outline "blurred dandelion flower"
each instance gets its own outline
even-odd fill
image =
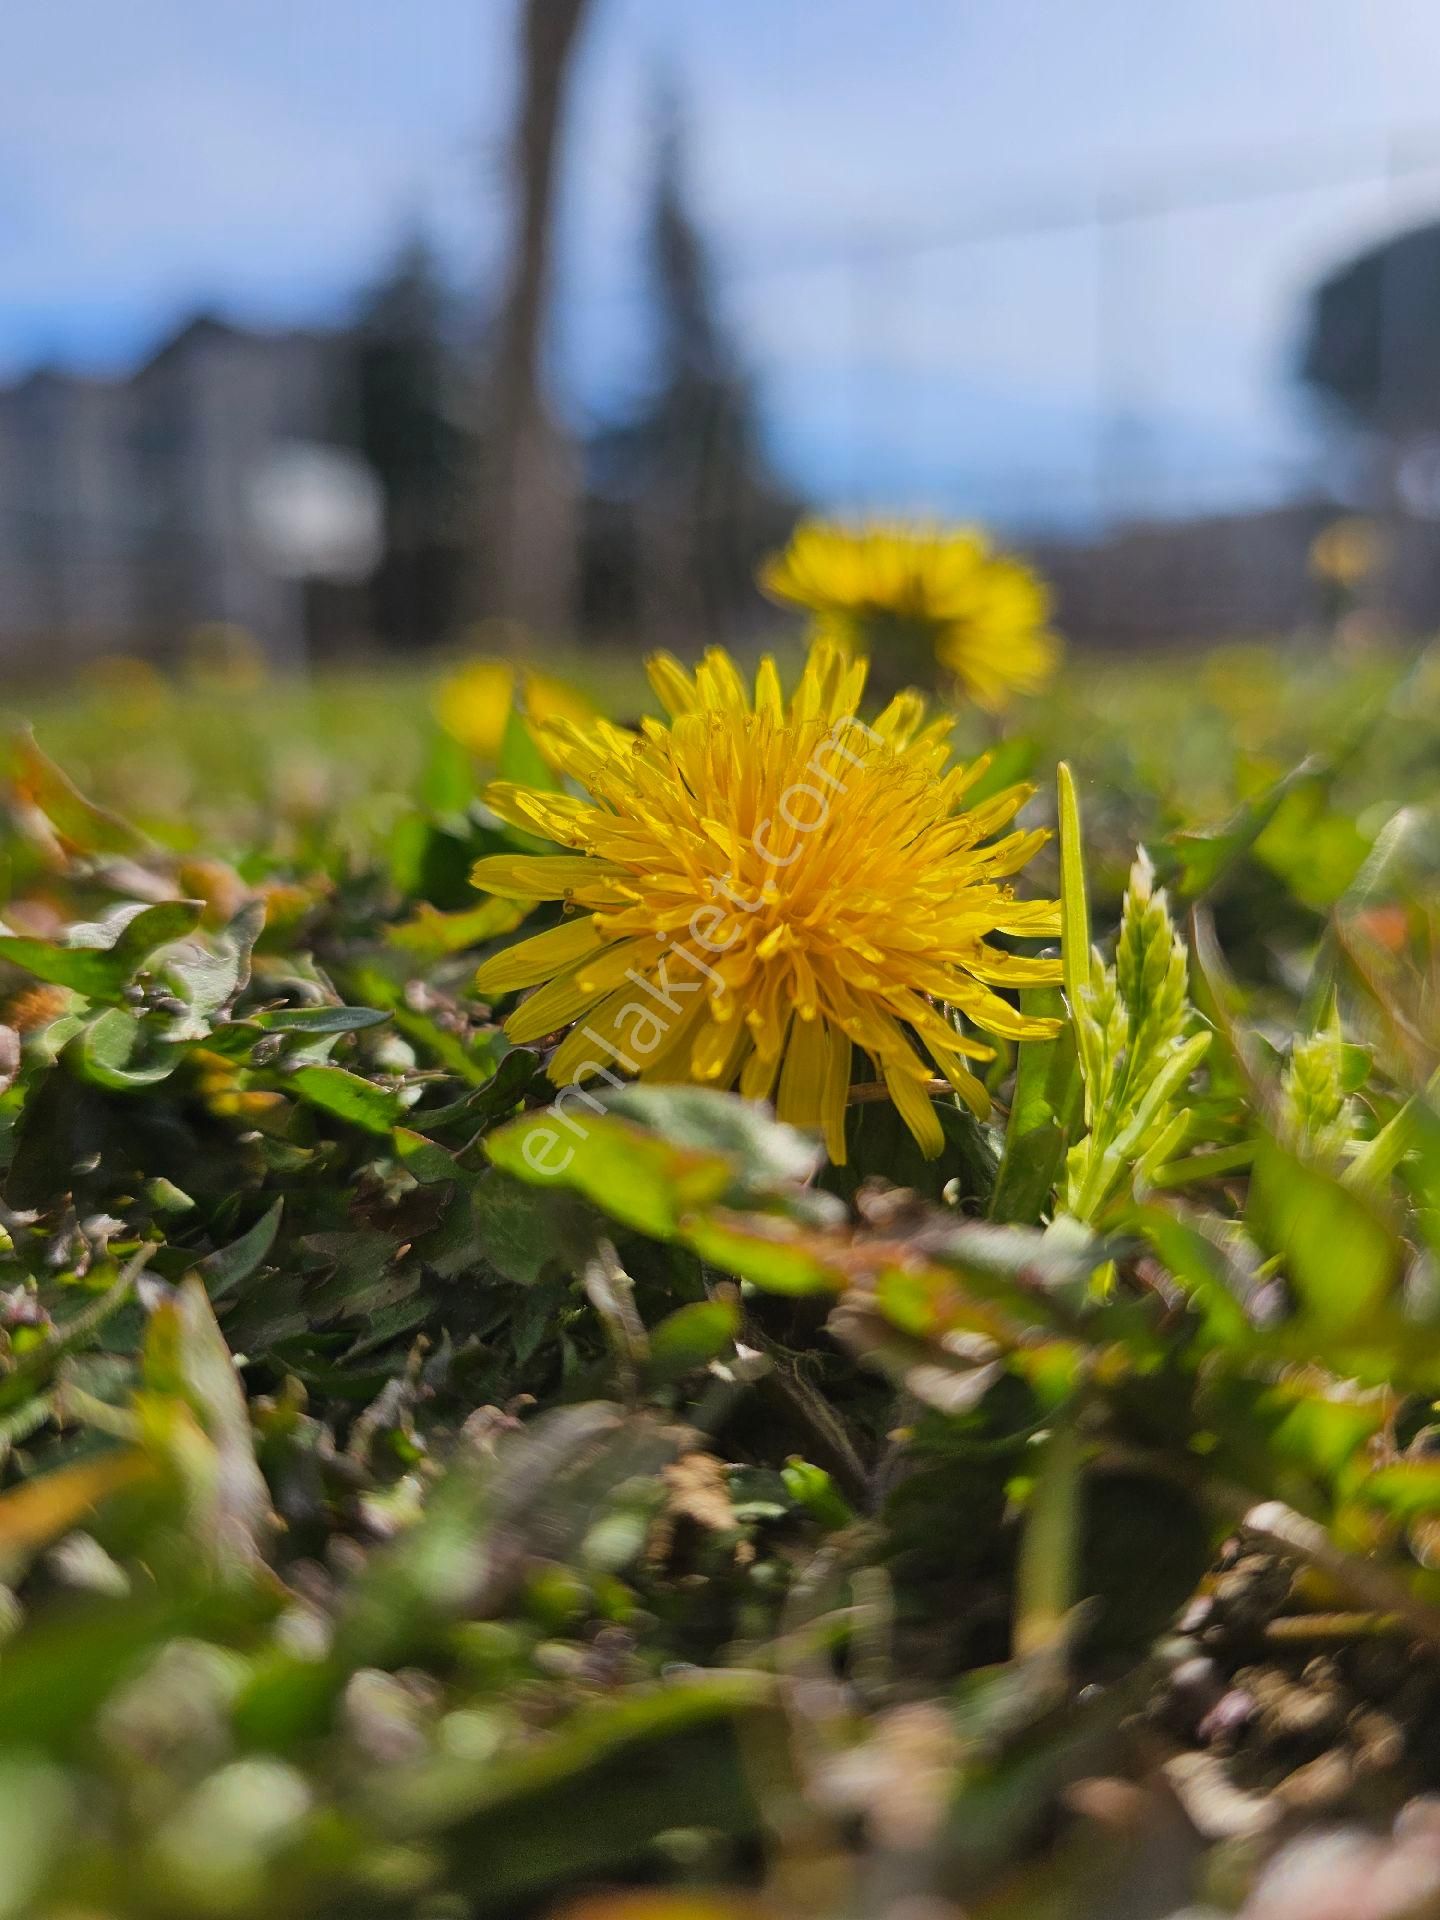
[[[66,988],[44,984],[34,984],[20,988],[0,1004],[0,1025],[7,1025],[22,1035],[38,1032],[68,1012],[74,1003],[74,996]]]
[[[1350,515],[1331,521],[1315,537],[1310,547],[1309,564],[1312,575],[1326,584],[1348,590],[1356,589],[1380,569],[1385,558],[1385,540],[1383,532],[1374,522],[1362,516]]]
[[[712,649],[692,675],[663,653],[650,661],[650,678],[669,721],[648,719],[636,734],[599,719],[584,727],[557,719],[542,730],[555,762],[589,797],[542,792],[505,782],[490,787],[486,800],[503,819],[569,850],[551,857],[493,855],[476,864],[474,883],[501,898],[567,903],[562,923],[491,958],[478,971],[476,989],[491,996],[534,986],[505,1027],[517,1044],[572,1027],[550,1061],[551,1080],[567,1086],[601,1073],[700,1083],[776,1100],[782,1119],[822,1131],[832,1160],[845,1158],[844,1118],[855,1047],[868,1056],[925,1153],[939,1154],[944,1136],[930,1096],[931,1060],[964,1101],[984,1113],[988,1095],[967,1064],[994,1052],[959,1023],[1015,1039],[1051,1033],[1055,1023],[1024,1016],[994,989],[1056,980],[1059,962],[1012,954],[989,944],[989,935],[1054,936],[1060,927],[1056,902],[1017,900],[1009,883],[1046,838],[1044,831],[996,832],[1010,823],[1032,789],[1017,785],[967,810],[962,803],[987,762],[947,768],[950,716],[928,722],[918,693],[899,694],[869,727],[856,718],[868,664],[818,640],[788,702],[772,660],[761,661],[752,694],[726,652]]]
[[[238,623],[208,622],[193,628],[186,638],[181,670],[187,683],[197,691],[226,696],[247,695],[262,689],[269,675],[265,650],[255,635]]]
[[[557,718],[583,724],[594,717],[594,707],[580,692],[561,679],[495,656],[473,659],[442,682],[436,694],[435,711],[442,728],[479,758],[493,760],[498,756],[512,710],[518,704],[525,716],[535,727]]]
[[[100,656],[90,664],[86,675],[89,688],[104,704],[108,719],[117,727],[130,728],[142,726],[169,714],[172,692],[169,682],[154,664],[143,658],[120,654]]]
[[[1061,643],[1049,627],[1050,595],[1041,577],[1016,558],[994,551],[983,533],[975,528],[939,529],[877,523],[860,529],[807,520],[797,527],[787,548],[764,564],[759,584],[772,598],[810,610],[819,632],[855,652],[869,652],[881,666],[897,654],[905,672],[923,672],[931,654],[950,673],[966,696],[987,711],[1001,711],[1017,695],[1042,691],[1056,669]]]
[[[267,1116],[282,1114],[287,1104],[284,1095],[271,1091],[251,1089],[246,1085],[248,1077],[239,1063],[207,1048],[196,1047],[190,1057],[193,1064],[195,1090],[205,1108],[218,1117],[241,1120],[249,1125],[262,1126]]]

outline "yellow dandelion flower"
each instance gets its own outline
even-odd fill
[[[478,756],[491,760],[497,756],[513,704],[515,673],[513,663],[504,659],[482,658],[471,661],[447,677],[438,688],[434,702],[435,714],[445,731]]]
[[[764,565],[759,584],[774,598],[812,611],[818,631],[855,651],[869,652],[882,665],[895,656],[905,673],[921,671],[932,652],[971,700],[989,711],[1003,710],[1015,695],[1042,691],[1056,669],[1061,643],[1048,625],[1051,611],[1048,589],[1038,575],[1015,557],[995,552],[982,532],[974,528],[941,529],[884,524],[852,528],[808,520],[797,527],[787,548]]]
[[[567,720],[583,726],[595,718],[594,704],[574,686],[561,678],[527,668],[521,675],[521,703],[528,718],[539,727],[555,720]]]
[[[595,710],[589,701],[563,679],[496,657],[478,657],[456,671],[441,684],[435,698],[435,713],[443,728],[478,757],[491,760],[498,756],[512,709],[518,703],[527,719],[537,726],[558,717],[582,723],[592,719]]]
[[[475,884],[502,898],[566,903],[563,921],[485,962],[476,989],[490,996],[535,987],[505,1025],[517,1044],[571,1028],[550,1061],[550,1077],[559,1086],[626,1076],[706,1084],[776,1101],[782,1119],[823,1132],[832,1160],[845,1159],[844,1117],[855,1049],[868,1056],[923,1150],[937,1155],[944,1141],[929,1087],[935,1069],[979,1113],[988,1095],[968,1064],[994,1054],[967,1026],[1018,1039],[1053,1032],[1053,1023],[1024,1016],[995,989],[1056,980],[1059,962],[1013,954],[990,944],[989,935],[1056,936],[1058,904],[1017,900],[1009,883],[1045,839],[1044,831],[996,832],[1010,823],[1032,789],[1017,785],[966,810],[962,802],[987,763],[947,768],[950,716],[928,722],[918,693],[899,694],[869,727],[856,718],[868,664],[820,640],[787,702],[773,660],[761,661],[752,695],[728,654],[712,649],[693,674],[662,653],[648,667],[668,721],[647,719],[637,734],[599,720],[584,728],[558,720],[544,730],[555,761],[587,797],[495,784],[486,799],[500,817],[567,850],[552,856],[491,855],[474,868]]]

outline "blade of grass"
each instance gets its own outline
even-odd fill
[[[1072,1406],[1056,1421],[1045,1448],[1026,1514],[1017,1573],[1013,1654],[1019,1660],[1056,1652],[1063,1643],[1068,1618],[1077,1601],[1082,1451],[1075,1410]]]
[[[1062,970],[1065,995],[1070,1010],[1086,1093],[1086,1118],[1091,1119],[1092,1089],[1096,1075],[1094,1040],[1085,1017],[1084,995],[1091,980],[1091,950],[1088,905],[1085,883],[1080,812],[1073,774],[1068,763],[1061,761],[1057,768],[1057,777],[1062,925]]]

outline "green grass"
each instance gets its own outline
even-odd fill
[[[367,814],[415,788],[435,731],[432,707],[436,689],[454,663],[423,660],[412,667],[400,664],[323,670],[311,678],[237,676],[233,685],[217,679],[129,673],[81,676],[64,690],[19,702],[41,745],[100,803],[118,806],[169,841],[179,834],[198,847],[220,832],[242,837],[278,813],[332,814],[359,809]],[[546,664],[606,706],[634,707],[647,693],[637,662],[592,655],[546,657]]]
[[[1033,780],[1032,820],[1055,822],[1057,761],[1074,769],[1062,881],[1069,929],[1091,929],[1065,956],[1071,1013],[1054,1039],[1000,1048],[987,1121],[942,1101],[943,1156],[926,1163],[885,1103],[856,1099],[843,1171],[758,1108],[696,1089],[624,1094],[586,1122],[560,1175],[541,1179],[526,1148],[552,1097],[539,1051],[509,1046],[473,970],[514,928],[467,885],[474,858],[513,844],[481,799],[487,776],[431,719],[436,667],[364,669],[229,688],[132,674],[24,703],[47,762],[16,748],[0,832],[0,1918],[543,1915],[613,1886],[649,1890],[653,1920],[685,1920],[697,1890],[827,1920],[902,1892],[991,1920],[1077,1919],[1160,1876],[1193,1905],[1242,1889],[1266,1852],[1176,1843],[1131,1859],[1084,1776],[1129,1771],[1159,1805],[1158,1759],[1204,1745],[1166,1676],[1186,1658],[1265,1696],[1300,1683],[1321,1643],[1351,1798],[1325,1802],[1326,1819],[1389,1808],[1434,1782],[1429,1722],[1385,1681],[1387,1649],[1440,1647],[1440,1483],[1429,1438],[1440,1379],[1433,1273],[1440,1251],[1440,740],[1435,659],[1335,655],[1319,640],[1151,662],[1073,660],[1053,694],[996,724],[963,716],[956,750],[996,754],[991,781]],[[1257,1715],[1235,1754],[1205,1753],[1222,1783],[1265,1791],[1317,1755]],[[607,711],[633,715],[646,697],[635,660],[591,654],[557,662]],[[1251,1588],[1214,1568],[1247,1514]],[[1377,1712],[1399,1727],[1384,1772],[1366,1771]],[[1198,1589],[1210,1623],[1176,1642],[1174,1620]],[[1149,848],[1168,908],[1139,869],[1121,909],[1138,842]],[[1034,863],[1034,886],[1062,890],[1054,846]]]

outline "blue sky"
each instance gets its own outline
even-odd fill
[[[1384,183],[1384,135],[1439,125],[1440,9],[1423,0],[751,0],[596,0],[570,132],[558,356],[572,407],[592,415],[637,376],[637,226],[645,179],[647,105],[659,72],[676,77],[691,108],[693,192],[715,250],[727,307],[763,379],[780,447],[809,482],[836,498],[1004,507],[1042,488],[1057,501],[1093,487],[1100,421],[1132,483],[1160,499],[1255,487],[1306,456],[1305,420],[1285,376],[1300,295],[1319,267],[1392,223],[1440,210],[1440,137],[1434,170]],[[194,302],[276,322],[336,314],[402,222],[420,216],[439,234],[457,272],[478,285],[495,250],[508,93],[511,0],[123,0],[6,0],[0,16],[0,378],[43,356],[95,367],[121,363]],[[868,255],[876,238],[924,240],[985,219],[1082,209],[1104,184],[1159,191],[1281,166],[1372,176],[1247,207],[1187,213],[1127,228],[1107,254],[1108,324],[1102,331],[1099,248],[1086,228],[899,257]]]

